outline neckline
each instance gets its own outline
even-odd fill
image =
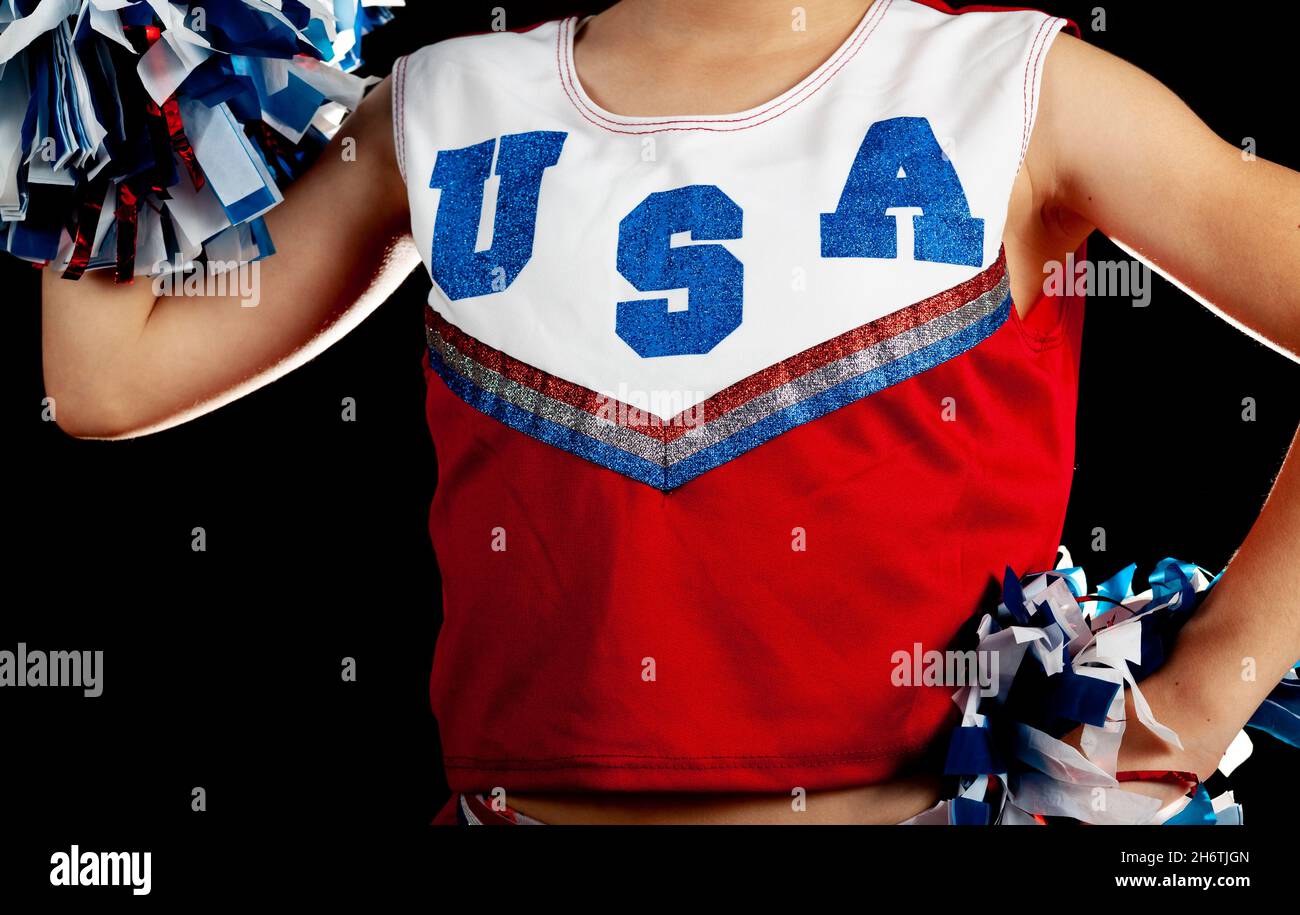
[[[849,35],[817,68],[792,87],[774,98],[743,111],[721,114],[671,115],[648,117],[632,117],[608,111],[591,99],[578,78],[574,56],[574,37],[578,28],[590,17],[570,16],[559,21],[557,32],[557,68],[566,96],[582,116],[595,125],[614,132],[635,133],[681,130],[730,131],[752,127],[778,116],[810,98],[835,76],[857,53],[882,21],[894,0],[875,0]]]

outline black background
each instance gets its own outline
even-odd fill
[[[73,690],[0,691],[3,829],[15,887],[46,884],[49,854],[77,842],[84,848],[155,850],[155,885],[177,885],[180,873],[203,883],[224,866],[198,849],[235,848],[253,859],[320,844],[357,850],[388,832],[379,827],[426,825],[446,795],[426,687],[438,623],[439,577],[425,527],[437,469],[423,417],[422,306],[429,282],[421,271],[346,340],[292,375],[214,414],[160,435],[122,443],[76,442],[41,420],[39,272],[7,259],[0,266],[5,311],[4,364],[14,373],[0,405],[8,413],[7,588],[0,646],[105,650],[104,693],[92,702]],[[1166,554],[1221,569],[1257,514],[1298,422],[1297,366],[1228,326],[1159,278],[1150,308],[1094,297],[1086,319],[1076,482],[1063,540],[1095,577],[1136,560],[1142,574]],[[1079,21],[1088,40],[1145,68],[1181,95],[1219,135],[1236,145],[1253,136],[1262,157],[1300,169],[1295,123],[1294,38],[1300,15],[1292,4],[1219,7],[1215,17],[1174,15],[1172,4],[1107,3],[1107,31],[1089,30],[1094,4],[1044,2],[1041,8]],[[1242,841],[1295,819],[1298,754],[1256,735],[1256,754],[1232,780],[1250,820]],[[449,35],[490,29],[493,3],[414,3],[365,48],[369,72],[386,74],[396,56]],[[509,28],[585,9],[572,4],[505,4]],[[1124,258],[1106,239],[1094,235],[1088,251],[1093,259]],[[343,684],[338,673],[343,656],[357,658],[359,680]],[[1107,529],[1108,554],[1087,552],[1096,526]],[[207,788],[208,812],[190,811],[192,787]],[[190,530],[207,529],[207,552],[191,552]],[[1258,422],[1241,421],[1243,397],[1257,399]],[[344,397],[356,398],[358,422],[340,421]]]

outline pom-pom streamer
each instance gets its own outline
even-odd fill
[[[260,217],[283,199],[283,188],[301,174],[377,78],[357,77],[361,37],[393,16],[388,7],[404,5],[399,0],[0,0],[0,208],[4,251],[37,264],[56,264],[67,278],[78,279],[87,269],[114,268],[118,282],[189,267],[216,254],[246,263],[274,252]]]
[[[911,821],[917,823],[1044,824],[1056,819],[1096,824],[1212,825],[1241,823],[1242,811],[1229,790],[1212,799],[1192,773],[1117,771],[1119,747],[1125,730],[1125,691],[1131,692],[1138,723],[1175,747],[1182,746],[1176,733],[1158,721],[1138,684],[1165,660],[1179,631],[1218,579],[1197,566],[1170,558],[1161,561],[1148,578],[1149,590],[1133,593],[1134,566],[1127,567],[1089,592],[1083,568],[1073,567],[1064,546],[1056,570],[1021,578],[1007,568],[1001,604],[979,621],[977,654],[998,676],[989,689],[969,684],[953,694],[963,716],[949,743],[946,773],[956,778],[956,795]],[[1300,680],[1293,668],[1246,725],[1294,745],[1300,745]],[[1189,790],[1184,798],[1163,808],[1157,799],[1123,790],[1125,781],[1176,782]],[[1218,768],[1225,777],[1251,754],[1251,741],[1243,730],[1229,748]],[[1080,750],[1060,739],[1081,726]]]

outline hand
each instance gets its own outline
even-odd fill
[[[1158,673],[1143,682],[1142,689],[1157,720],[1175,731],[1183,745],[1181,750],[1166,742],[1146,728],[1137,716],[1131,691],[1126,690],[1125,705],[1126,727],[1119,747],[1117,771],[1168,771],[1193,773],[1203,782],[1215,772],[1226,748],[1213,748],[1213,739],[1201,734],[1187,719],[1177,714],[1178,705],[1162,696]],[[1126,781],[1119,786],[1125,791],[1156,798],[1163,807],[1185,796],[1189,786],[1155,781]],[[1063,741],[1078,749],[1082,733],[1082,726],[1064,737]]]

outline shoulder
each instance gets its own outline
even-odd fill
[[[1042,42],[1049,36],[1049,30],[1065,28],[1077,31],[1077,26],[1071,21],[1033,8],[984,6],[955,9],[940,0],[876,0],[880,2],[893,4],[888,14],[898,25],[926,31],[941,39],[946,38],[981,37],[993,40],[1005,40],[1026,34],[1031,41]]]
[[[1190,110],[1177,96],[1144,70],[1113,54],[1070,35],[1062,35],[1045,56],[1039,118],[1044,151],[1054,153],[1054,159],[1086,153],[1100,142],[1136,143],[1159,138],[1149,127],[1159,124],[1174,126],[1190,122],[1193,118]]]
[[[431,74],[448,70],[487,76],[503,76],[553,60],[556,54],[561,20],[552,20],[514,31],[494,31],[454,37],[429,44],[406,56],[400,63],[409,74]]]
[[[887,5],[881,30],[886,33],[886,43],[908,49],[908,58],[924,70],[931,81],[950,86],[954,94],[970,95],[962,88],[983,87],[991,104],[1007,102],[1018,107],[1017,117],[1024,120],[1023,130],[1026,134],[1033,124],[1046,59],[1058,38],[1080,33],[1075,22],[1036,9],[983,6],[955,10],[940,0],[875,0]]]

